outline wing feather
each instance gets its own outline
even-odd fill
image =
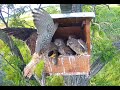
[[[39,10],[40,9],[35,9],[34,13],[33,11],[33,16],[34,20],[33,20],[36,27],[38,31],[37,30],[38,34],[41,33],[45,32],[43,31],[46,30],[48,26],[52,26],[50,27],[54,28],[54,24],[53,20],[49,14],[44,10],[43,9]]]
[[[36,43],[36,47],[35,51],[38,52],[43,48],[50,43],[55,32],[58,26],[58,24],[54,24],[53,20],[49,14],[43,9],[38,10],[40,9],[34,9],[36,10],[31,13],[33,13],[33,17],[34,19],[33,20],[35,25],[37,29],[38,37]]]
[[[24,41],[28,39],[30,36],[31,35],[35,32],[37,32],[37,30],[36,29],[28,28],[5,28],[1,30],[5,31],[5,33],[6,33],[11,36],[11,35],[14,36],[14,37]]]

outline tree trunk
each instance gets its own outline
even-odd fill
[[[72,11],[72,4],[60,4],[61,13],[71,13]]]
[[[88,86],[88,77],[85,75],[71,75],[67,76],[68,75],[64,76],[65,86]]]
[[[82,12],[82,4],[60,4],[61,13],[71,13],[78,12]]]
[[[82,12],[82,4],[73,4],[72,6],[72,10],[73,14],[75,12]]]

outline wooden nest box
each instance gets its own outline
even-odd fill
[[[95,16],[94,12],[78,12],[80,13],[75,13],[59,14],[51,14],[52,19],[53,17],[54,22],[60,23],[59,24],[58,28],[53,37],[53,40],[57,38],[61,38],[65,40],[67,40],[69,35],[75,35],[78,37],[76,38],[81,38],[86,44],[88,49],[87,54],[88,55],[81,55],[65,56],[59,56],[58,60],[58,64],[57,65],[53,65],[51,61],[49,59],[45,64],[46,69],[46,73],[49,73],[51,75],[55,74],[66,75],[88,75],[90,70],[90,56],[91,48],[90,50],[91,45],[90,38],[90,23],[93,17],[95,17]]]

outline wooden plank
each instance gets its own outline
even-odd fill
[[[68,37],[71,35],[76,35],[77,38],[81,38],[84,42],[85,41],[84,36],[84,34],[83,30],[81,30],[80,26],[75,26],[71,27],[59,27],[55,33],[53,37],[53,40],[57,38],[61,38],[66,41],[67,39],[68,41]]]
[[[76,12],[78,13],[73,13],[59,14],[50,14],[50,15],[53,19],[64,18],[71,18],[75,17],[76,18],[83,17],[87,17],[94,18],[95,17],[95,13],[93,12]]]
[[[78,55],[79,56],[76,55],[74,56],[59,56],[58,63],[57,65],[53,65],[51,60],[47,61],[45,64],[46,70],[45,68],[46,73],[48,73],[52,75],[52,74],[67,75],[78,75],[89,74],[90,68],[90,55],[80,55],[82,56]]]
[[[63,24],[73,23],[71,24],[80,23],[87,18],[88,18],[92,19],[89,17],[85,17],[81,18],[82,17],[78,18],[60,18],[54,19],[52,20],[56,23]]]
[[[88,49],[88,53],[89,55],[91,51],[90,46],[91,48],[90,44],[91,46],[90,35],[90,21],[92,20],[88,19],[86,19],[83,21],[84,27],[84,33],[86,42]]]

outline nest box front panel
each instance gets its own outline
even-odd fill
[[[89,63],[90,57],[90,55],[84,55],[82,56],[60,56],[58,60],[58,64],[56,65],[55,66],[52,62],[52,60],[47,61],[45,65],[46,69],[46,72],[50,74],[54,74],[65,75],[74,75],[85,74],[89,74],[90,68],[90,63],[89,65],[90,61]]]

